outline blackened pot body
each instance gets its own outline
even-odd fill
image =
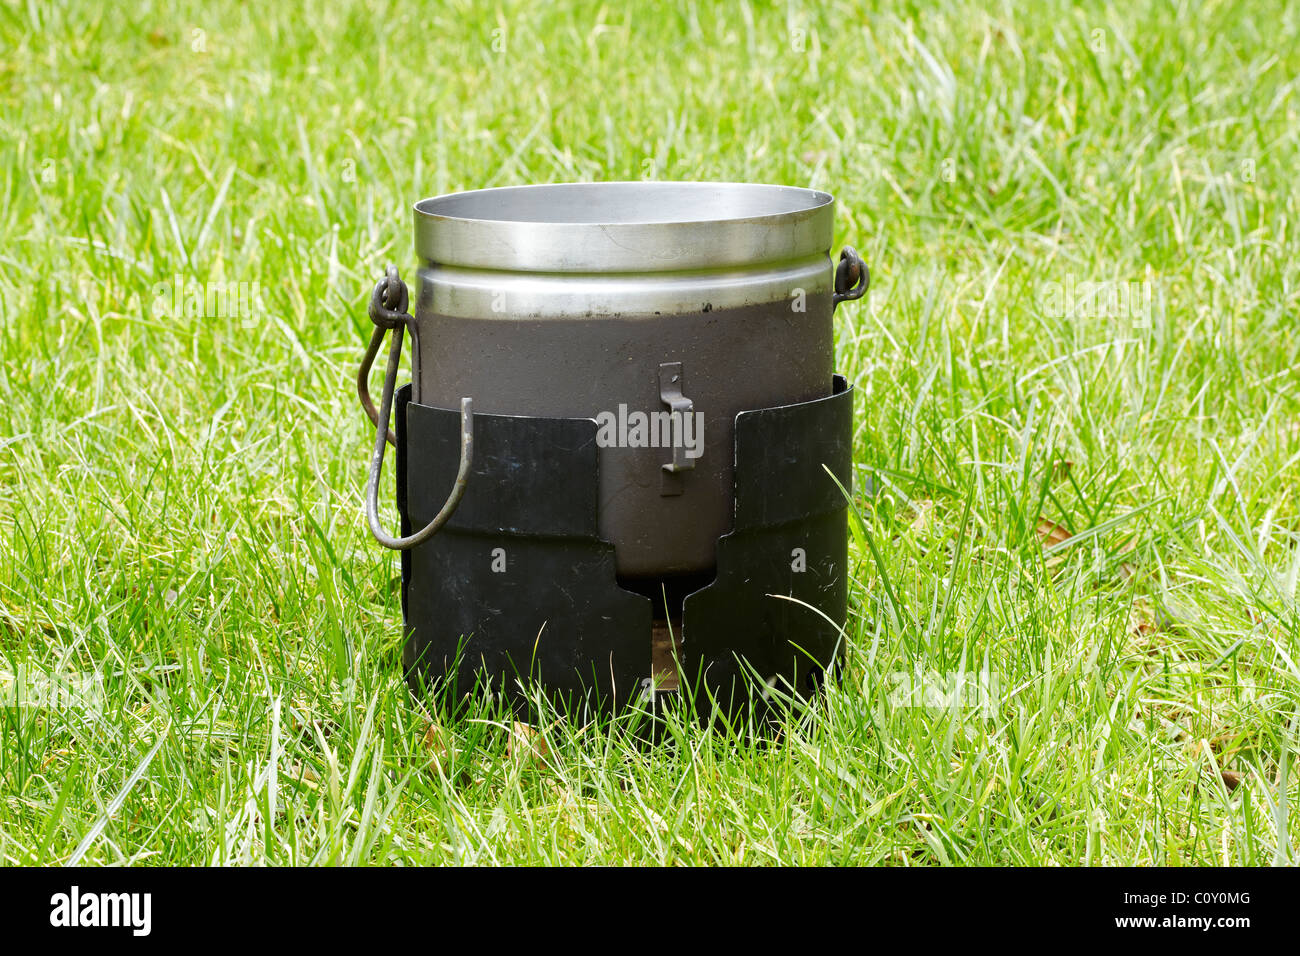
[[[733,528],[735,416],[744,411],[805,402],[831,394],[833,372],[832,271],[830,256],[834,199],[825,193],[792,187],[705,183],[597,183],[503,188],[454,194],[415,205],[419,282],[414,328],[413,401],[454,410],[464,395],[473,398],[474,413],[592,419],[610,426],[599,452],[600,532],[615,548],[619,575],[649,578],[712,569],[717,539]],[[687,408],[695,426],[673,436],[686,454],[667,446],[656,427],[638,432],[636,413],[661,424],[672,407]]]

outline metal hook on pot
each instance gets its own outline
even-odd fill
[[[840,253],[840,259],[835,271],[834,292],[832,297],[833,307],[837,307],[841,302],[859,299],[866,293],[870,284],[870,271],[857,251],[851,246],[843,246]]]
[[[473,459],[473,432],[471,398],[461,398],[461,451],[458,471],[454,486],[440,511],[425,527],[407,537],[394,537],[383,531],[378,514],[378,487],[387,443],[397,444],[388,430],[405,329],[414,319],[407,312],[410,295],[395,266],[389,265],[384,278],[376,284],[370,300],[369,315],[375,327],[357,378],[358,394],[363,408],[376,427],[376,438],[368,473],[366,504],[367,519],[373,536],[382,545],[394,550],[407,550],[425,541],[442,528],[462,500]],[[392,339],[379,410],[375,407],[368,390],[368,376],[385,334],[391,329]]]

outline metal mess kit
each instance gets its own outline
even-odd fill
[[[406,673],[413,686],[492,689],[523,710],[532,685],[570,712],[609,712],[633,701],[689,690],[711,710],[735,711],[777,689],[791,698],[814,694],[834,664],[848,610],[847,563],[853,388],[834,368],[834,310],[867,291],[868,269],[850,247],[831,263],[834,198],[814,189],[753,184],[618,182],[503,187],[445,195],[415,203],[416,300],[392,267],[374,288],[369,311],[376,327],[358,378],[359,399],[377,428],[367,490],[367,519],[378,542],[401,553]],[[391,535],[379,519],[379,480],[388,444],[394,445],[399,530]],[[370,366],[392,330],[382,396],[376,410],[367,385]],[[406,333],[412,342],[411,383],[396,387]]]

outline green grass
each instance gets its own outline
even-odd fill
[[[103,675],[103,709],[0,706],[0,858],[9,863],[514,863],[1267,864],[1297,860],[1300,726],[1300,396],[1298,384],[1300,9],[1289,3],[944,5],[644,5],[565,3],[317,5],[7,3],[0,23],[0,671]],[[857,245],[875,272],[870,299],[839,310],[838,363],[859,385],[853,591],[844,682],[768,748],[677,723],[668,748],[636,749],[612,726],[551,726],[545,758],[508,754],[508,723],[488,708],[436,730],[401,682],[397,562],[369,540],[360,502],[370,434],[349,383],[369,330],[364,301],[386,260],[413,268],[409,203],[445,191],[506,183],[647,177],[785,182],[837,194],[837,241]],[[989,710],[891,705],[894,673],[940,676],[987,667],[998,687]],[[258,284],[251,318],[159,316],[154,290],[173,278]],[[1065,314],[1058,290],[1092,281],[1148,283],[1150,310]]]

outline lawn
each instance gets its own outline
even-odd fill
[[[0,7],[0,684],[0,860],[12,863],[1261,864],[1297,861],[1300,739],[1300,335],[1299,148],[1300,7],[1284,3],[994,4],[640,4],[561,3],[470,4],[26,3]],[[870,296],[837,312],[838,366],[857,383],[851,607],[843,681],[768,744],[674,718],[663,747],[635,746],[619,724],[540,723],[531,737],[486,703],[458,721],[441,717],[402,683],[398,560],[369,539],[361,498],[371,433],[350,383],[370,330],[365,300],[387,261],[413,271],[410,203],[441,192],[516,183],[643,178],[775,182],[824,188],[837,196],[836,244],[855,244],[874,271]],[[231,293],[200,305],[193,288]]]

